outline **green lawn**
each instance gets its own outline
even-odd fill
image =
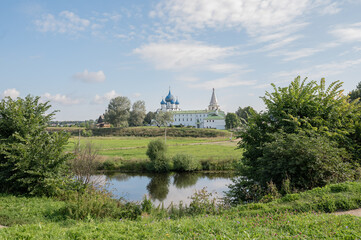
[[[172,156],[179,153],[189,154],[200,160],[205,160],[212,159],[216,160],[233,159],[237,159],[241,157],[241,150],[235,150],[237,141],[229,142],[229,139],[223,138],[167,138],[168,151],[168,155]],[[140,137],[93,137],[89,138],[81,138],[81,143],[91,142],[99,152],[99,155],[114,158],[118,157],[124,160],[145,160],[149,158],[146,155],[147,146],[150,141],[158,138]],[[78,138],[71,138],[66,150],[71,152]]]
[[[208,214],[193,215],[192,213],[182,217],[168,217],[170,215],[144,214],[136,220],[120,219],[94,219],[90,217],[79,221],[62,217],[59,210],[65,203],[46,198],[36,198],[17,197],[9,195],[0,195],[0,224],[10,227],[0,229],[0,239],[34,239],[38,240],[45,239],[295,239],[361,239],[361,218],[348,215],[340,216],[325,212],[333,212],[341,209],[345,210],[360,207],[361,203],[361,182],[352,182],[331,185],[302,193],[288,195],[269,203],[258,203],[238,206],[214,215]]]

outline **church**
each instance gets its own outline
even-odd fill
[[[192,126],[198,128],[202,128],[225,129],[225,112],[221,110],[218,104],[217,99],[215,93],[215,89],[213,88],[211,99],[208,108],[204,110],[181,110],[179,101],[172,94],[170,90],[167,96],[160,102],[161,108],[156,111],[169,111],[173,113],[173,125]]]

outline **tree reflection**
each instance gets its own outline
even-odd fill
[[[154,201],[155,200],[163,201],[167,197],[169,190],[170,177],[169,174],[156,174],[152,176],[151,180],[147,186],[147,189],[151,199]]]
[[[178,188],[186,188],[194,185],[197,183],[199,176],[199,174],[195,173],[176,173],[174,176],[173,184]]]

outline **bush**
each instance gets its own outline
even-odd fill
[[[147,155],[150,159],[153,170],[157,172],[166,172],[170,170],[170,162],[166,155],[167,147],[165,143],[162,140],[158,139],[158,140],[149,141],[148,148],[146,153]]]
[[[353,174],[349,160],[349,155],[345,149],[338,148],[335,142],[330,141],[327,137],[319,136],[308,136],[301,132],[297,134],[291,134],[279,133],[271,134],[271,137],[274,141],[266,143],[263,148],[263,156],[257,159],[257,164],[262,167],[257,170],[258,178],[261,184],[266,185],[270,178],[280,190],[283,183],[283,181],[289,177],[291,181],[291,185],[297,189],[310,189],[319,186],[323,186],[329,183],[337,182],[341,182],[353,179]]]
[[[260,186],[263,193],[268,182],[273,181],[280,190],[282,186],[282,182],[289,178],[290,183],[288,189],[282,189],[283,193],[292,190],[300,190],[309,189],[329,183],[350,180],[357,178],[359,174],[359,166],[361,162],[361,129],[359,124],[361,105],[354,101],[350,102],[341,89],[342,83],[338,81],[332,83],[326,88],[325,80],[321,79],[319,84],[315,81],[306,82],[298,77],[287,87],[279,88],[272,84],[274,91],[271,93],[267,92],[263,98],[267,110],[260,113],[252,113],[246,126],[241,130],[239,148],[244,149],[241,169],[240,167],[239,175],[244,176],[250,181]],[[231,187],[233,193],[245,191],[250,187],[238,183],[239,191]],[[247,200],[243,198],[240,202]]]
[[[90,218],[94,219],[101,218],[112,218],[119,219],[123,218],[136,219],[141,215],[141,207],[135,203],[129,202],[124,202],[120,200],[113,199],[111,195],[107,191],[103,190],[99,190],[92,187],[86,187],[86,188],[75,193],[66,199],[64,207],[60,209],[60,213],[64,216],[69,218],[78,220]]]
[[[173,169],[176,171],[193,171],[200,170],[202,166],[201,166],[200,162],[195,159],[190,155],[182,154],[178,154],[174,156],[172,160],[173,162]]]
[[[24,99],[18,98],[15,101],[10,98],[1,99],[0,105],[0,191],[23,194],[40,195],[54,195],[58,194],[69,179],[67,173],[67,169],[66,162],[71,158],[71,154],[64,153],[64,147],[67,143],[69,135],[63,132],[48,133],[46,130],[47,125],[54,115],[54,111],[48,114],[47,113],[51,106],[47,103],[39,103],[40,97],[34,97],[28,96]]]

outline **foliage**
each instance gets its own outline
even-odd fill
[[[240,121],[239,119],[235,113],[227,113],[225,120],[227,130],[228,129],[236,128],[240,125]]]
[[[152,169],[157,172],[165,172],[169,171],[170,167],[170,162],[166,155],[167,147],[165,143],[159,139],[157,139],[149,142],[147,151],[146,153],[150,160],[152,165]]]
[[[201,165],[199,161],[196,160],[193,156],[184,154],[177,154],[172,158],[173,164],[173,170],[178,171],[186,171],[186,172],[199,170],[201,169]]]
[[[204,188],[200,190],[195,192],[191,197],[191,202],[187,210],[191,215],[208,214],[214,214],[218,213],[222,211],[223,206],[219,199],[217,197],[213,197],[213,194],[207,191],[206,188]]]
[[[322,188],[318,188],[302,193],[285,195],[284,197],[268,203],[253,203],[225,209],[217,210],[212,203],[212,197],[207,197],[207,193],[201,194],[209,200],[208,208],[204,208],[205,205],[199,205],[200,208],[192,208],[200,213],[196,214],[188,208],[181,207],[178,214],[167,213],[167,209],[152,208],[147,214],[143,213],[140,218],[136,207],[130,207],[130,211],[136,219],[122,217],[121,219],[111,217],[99,218],[88,215],[82,220],[76,221],[65,217],[59,209],[64,209],[65,203],[46,198],[33,198],[17,197],[6,195],[0,195],[0,224],[13,227],[0,229],[0,239],[124,239],[211,239],[215,238],[246,239],[284,239],[291,238],[314,239],[352,239],[361,237],[361,231],[358,218],[350,215],[338,216],[334,214],[326,214],[322,213],[338,210],[346,210],[361,207],[361,182],[347,182],[345,183],[328,185]],[[126,209],[124,205],[120,204],[116,212]],[[199,196],[197,202],[204,198]],[[105,200],[100,200],[101,204]]]
[[[125,136],[146,137],[156,137],[164,135],[164,129],[155,127],[130,127],[126,128],[96,128],[92,130],[94,136]],[[196,138],[209,137],[217,137],[228,136],[229,132],[224,130],[212,129],[183,128],[167,128],[167,135],[174,137],[192,137]],[[77,136],[78,134],[78,130],[67,129],[72,135]],[[47,128],[51,131],[55,131],[60,130],[55,128]]]
[[[130,112],[129,123],[130,126],[142,126],[143,124],[144,119],[146,115],[146,113],[145,102],[140,100],[139,100],[132,104],[132,111]]]
[[[41,195],[53,195],[58,194],[62,187],[67,181],[67,172],[66,163],[71,156],[63,151],[69,136],[63,132],[49,133],[46,131],[47,123],[54,117],[54,112],[47,113],[51,106],[47,103],[39,103],[40,97],[33,97],[29,95],[23,99],[19,98],[16,100],[9,98],[1,99],[0,105],[0,191],[24,194]]]
[[[250,106],[249,106],[242,108],[243,107],[239,107],[236,112],[235,112],[238,117],[239,118],[241,123],[244,124],[248,123],[248,120],[250,116],[252,113],[256,113],[256,111]]]
[[[97,184],[94,182],[92,182],[92,176],[95,174],[99,164],[98,160],[97,162],[98,153],[93,143],[88,142],[84,145],[80,145],[79,141],[74,148],[74,158],[69,161],[70,169],[73,174],[75,179],[77,179],[81,183],[87,185],[92,183]]]
[[[59,210],[62,216],[76,220],[90,218],[94,219],[99,218],[112,218],[119,219],[123,218],[136,219],[140,216],[141,212],[140,206],[136,204],[129,202],[123,202],[119,200],[114,199],[107,191],[100,189],[96,189],[92,187],[87,187],[82,191],[74,192],[74,194],[68,197],[66,200],[65,206]]]
[[[130,114],[130,101],[127,97],[121,96],[120,96],[110,100],[110,103],[108,104],[108,108],[104,115],[105,121],[110,123],[111,124],[116,127],[127,127],[128,125],[128,121]]]
[[[359,82],[356,88],[357,89],[352,90],[349,94],[350,100],[353,100],[351,101],[358,99],[359,99],[360,102],[361,98],[361,82]]]
[[[160,126],[164,126],[164,127],[168,126],[172,121],[173,123],[173,116],[172,112],[167,112],[159,111],[155,116],[155,121],[156,125]]]
[[[144,125],[150,125],[153,119],[155,119],[155,117],[156,113],[151,111],[149,111],[146,115],[144,119]]]
[[[274,93],[267,92],[263,98],[267,111],[256,114],[251,114],[247,127],[239,134],[242,139],[238,146],[244,150],[240,174],[259,184],[264,192],[268,182],[273,181],[280,190],[283,180],[289,177],[291,186],[297,189],[308,189],[318,186],[323,186],[327,183],[343,181],[352,178],[357,175],[358,167],[361,161],[360,150],[361,136],[357,130],[358,123],[360,118],[360,106],[355,102],[349,102],[341,89],[342,83],[338,81],[332,83],[326,88],[325,80],[321,79],[319,84],[314,81],[306,82],[307,78],[301,81],[299,76],[287,87],[277,88],[273,83]]]

